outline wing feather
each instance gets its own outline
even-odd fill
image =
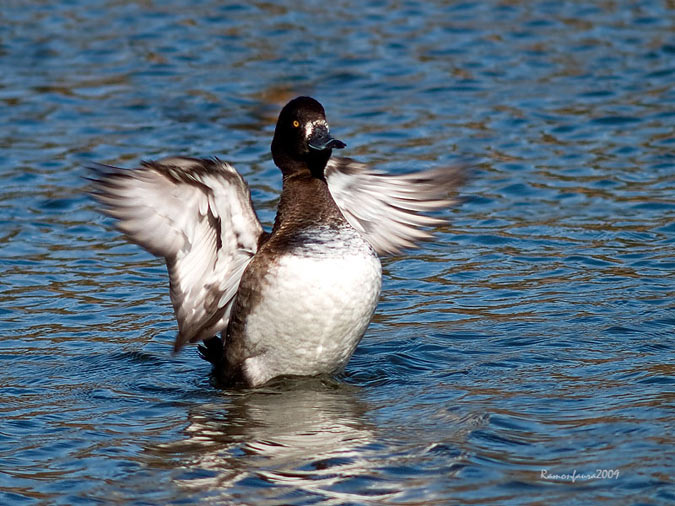
[[[101,211],[117,220],[117,226],[129,240],[141,246],[156,256],[165,258],[170,278],[170,293],[179,328],[174,347],[177,352],[186,342],[196,342],[217,334],[227,327],[232,304],[243,272],[257,250],[263,230],[253,208],[248,187],[242,177],[228,164],[216,159],[211,160],[175,157],[152,162],[144,162],[140,168],[132,170],[97,164],[88,167],[93,171],[91,195],[102,205]]]
[[[453,205],[457,200],[451,196],[465,178],[461,167],[444,168],[400,175],[389,175],[371,169],[366,165],[347,158],[334,157],[329,160],[325,172],[326,179],[331,195],[349,223],[363,234],[377,252],[381,254],[395,254],[406,248],[415,247],[417,242],[431,238],[433,234],[421,228],[442,224],[445,220],[424,214]]]

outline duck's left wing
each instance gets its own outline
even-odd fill
[[[395,254],[406,248],[414,247],[418,241],[431,238],[431,233],[423,228],[444,223],[444,220],[425,214],[446,207],[458,202],[452,195],[464,179],[464,170],[460,167],[449,167],[399,175],[389,175],[371,169],[366,165],[348,158],[331,157],[324,172],[331,195],[348,222],[363,235],[379,254]]]
[[[157,256],[165,258],[169,273],[171,298],[179,327],[174,349],[179,350],[186,342],[196,342],[215,335],[227,327],[232,303],[244,270],[257,250],[263,231],[253,208],[247,184],[232,166],[219,160],[174,157],[152,162],[144,162],[140,168],[132,170],[97,164],[88,167],[94,172],[92,196],[101,204],[104,213],[118,220],[117,226],[127,238]]]

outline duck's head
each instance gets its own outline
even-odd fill
[[[316,177],[323,178],[323,173],[326,163],[330,157],[333,149],[340,149],[346,147],[345,143],[332,137],[326,120],[324,108],[319,102],[309,97],[299,97],[290,101],[282,110],[278,119],[272,143],[272,154],[275,162],[285,176],[307,170]]]

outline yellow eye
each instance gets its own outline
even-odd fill
[[[292,124],[294,128],[295,127],[296,128],[300,126],[300,124],[298,120],[294,120]]]

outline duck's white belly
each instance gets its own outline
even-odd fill
[[[257,302],[246,319],[245,332],[246,348],[252,351],[251,356],[243,362],[243,372],[250,384],[259,385],[278,375],[312,375],[338,372],[345,366],[367,328],[378,301],[381,285],[381,264],[374,251],[369,246],[349,249],[343,254],[332,253],[319,255],[287,254],[278,258],[267,272]]]

